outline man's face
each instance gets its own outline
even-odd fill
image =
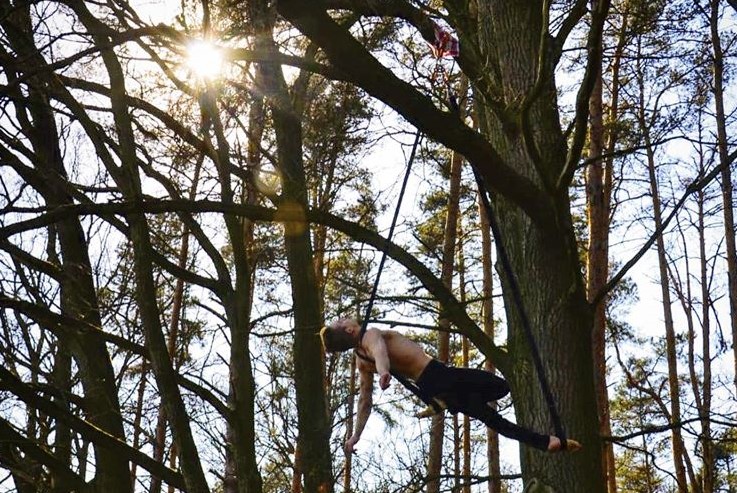
[[[358,337],[360,333],[360,326],[355,321],[351,321],[346,323],[345,328],[346,333],[350,334],[355,337]]]

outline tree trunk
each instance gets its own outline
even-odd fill
[[[590,133],[588,158],[591,162],[586,169],[586,190],[589,236],[586,274],[587,298],[590,303],[594,303],[598,294],[607,285],[609,266],[608,250],[612,163],[612,159],[601,157],[605,149],[611,153],[615,144],[614,130],[610,130],[609,139],[605,138],[603,115],[603,83],[600,65],[589,105]],[[601,436],[612,436],[607,385],[606,330],[606,306],[608,298],[604,297],[593,308],[593,347],[595,378],[600,431]],[[615,121],[617,114],[618,69],[627,21],[625,14],[613,65],[611,86],[612,94],[610,121]],[[603,442],[603,466],[606,476],[608,493],[616,493],[616,468],[614,460],[613,446],[612,442]]]
[[[172,296],[172,301],[167,342],[168,351],[176,370],[179,366],[177,351],[176,351],[184,289],[184,283],[183,279],[177,279]],[[163,405],[159,405],[157,421],[154,437],[154,459],[163,463],[164,457],[167,422]],[[181,230],[181,242],[177,265],[181,269],[185,269],[189,248],[189,229],[183,224]],[[198,166],[196,167],[189,196],[190,201],[195,198],[197,184],[199,180],[199,172],[202,161],[198,161]],[[149,489],[149,493],[159,493],[161,489],[161,478],[153,476]],[[174,450],[173,446],[170,453]]]
[[[676,340],[669,286],[665,245],[662,235],[658,235],[656,240],[664,321],[666,336],[666,350],[670,399],[670,413],[672,422],[679,422],[681,418]],[[643,133],[646,148],[655,228],[659,230],[662,224],[662,214],[655,165],[655,157],[649,134],[649,124],[646,120],[644,106],[642,78],[639,77],[640,97],[639,119],[640,129]],[[672,448],[678,493],[687,493],[687,483],[683,457],[684,453],[684,447],[680,427],[674,427],[672,431]]]
[[[481,237],[483,281],[482,287],[484,300],[482,311],[483,329],[485,334],[493,341],[495,337],[495,331],[493,311],[493,278],[491,249],[492,247],[489,220],[479,195],[479,210]],[[488,482],[488,493],[501,493],[499,439],[498,432],[487,427],[487,448],[486,452],[490,478]],[[485,370],[495,373],[494,362],[488,357],[484,363]],[[494,402],[490,404],[493,410],[498,411],[498,404]]]
[[[133,437],[132,446],[135,449],[139,449],[141,445],[141,435],[142,433],[141,424],[143,413],[143,406],[145,395],[146,382],[148,371],[148,363],[144,360],[141,365],[140,376],[140,381],[138,386],[135,410],[133,419],[132,428]],[[130,468],[131,484],[132,488],[130,493],[136,493],[137,464],[132,463]]]
[[[734,359],[734,384],[737,389],[737,256],[735,242],[735,230],[733,200],[733,187],[731,179],[731,166],[725,166],[728,159],[726,116],[724,104],[724,68],[723,53],[719,33],[719,0],[710,0],[711,10],[710,21],[713,55],[713,89],[715,100],[717,135],[717,145],[720,165],[724,166],[721,173],[721,180],[724,222],[724,229],[728,279],[728,292],[730,308],[730,320],[732,335]]]
[[[710,278],[707,268],[709,261],[706,256],[706,242],[705,213],[704,209],[705,197],[704,191],[700,191],[697,195],[698,205],[698,222],[700,265],[700,274],[702,305],[701,321],[702,327],[702,356],[703,372],[702,395],[701,405],[698,409],[701,420],[701,433],[700,437],[703,466],[702,475],[702,493],[715,493],[715,463],[714,446],[711,429],[711,408],[712,386],[710,321],[712,308],[711,297],[709,292]]]
[[[450,178],[446,218],[444,229],[441,274],[441,280],[449,290],[452,290],[452,284],[458,224],[461,170],[463,161],[462,156],[453,151],[450,162]],[[442,456],[444,432],[444,413],[438,413],[432,417],[427,474],[428,478],[427,493],[437,493],[441,490],[439,477],[442,471]],[[442,311],[438,324],[440,328],[438,335],[438,359],[447,363],[449,359],[449,331],[450,323],[447,318],[443,316]]]
[[[305,487],[306,492],[333,493],[332,463],[329,444],[330,430],[324,384],[324,371],[320,341],[316,334],[320,328],[322,320],[309,227],[305,220],[284,223],[286,253],[293,301],[295,332],[293,351],[295,374],[298,420],[298,447],[301,453]],[[302,131],[300,117],[293,107],[284,77],[279,66],[273,62],[257,64],[257,85],[264,95],[271,112],[276,134],[277,160],[282,180],[282,195],[279,209],[292,211],[306,211],[309,204],[302,150]],[[271,37],[273,25],[273,14],[266,2],[254,1],[251,5],[251,18],[264,35],[257,37],[257,46],[269,53],[276,53],[276,47]]]
[[[461,446],[463,459],[462,466],[462,487],[459,493],[471,493],[471,427],[470,418],[464,414],[462,421],[462,442]],[[462,243],[458,247],[459,294],[461,303],[466,304],[466,285],[465,274],[466,270],[465,259]],[[469,366],[470,352],[470,346],[467,336],[461,336],[461,350],[462,366],[466,368]],[[462,227],[463,223],[459,221],[458,228],[458,238],[464,238]]]
[[[236,484],[238,493],[261,493],[262,481],[256,458],[255,405],[255,386],[250,353],[250,319],[252,303],[252,277],[250,247],[252,242],[250,221],[225,213],[224,218],[232,251],[235,274],[232,288],[221,297],[231,336],[228,404],[232,412],[227,429],[228,444],[226,466],[228,485]],[[221,193],[221,200],[230,205],[235,202],[235,194],[231,187],[230,162],[230,147],[220,119],[214,89],[209,87],[203,101],[203,116],[212,126],[216,141],[217,164]]]
[[[526,484],[534,478],[540,483],[565,492],[599,492],[605,490],[598,419],[592,410],[597,409],[592,354],[592,311],[586,300],[580,269],[567,191],[551,189],[549,184],[565,169],[566,142],[561,132],[552,75],[536,85],[536,72],[550,67],[536,67],[539,39],[543,24],[541,3],[479,2],[478,18],[492,20],[480,26],[481,47],[499,54],[493,55],[504,100],[510,102],[524,98],[533,86],[540,85],[538,97],[530,106],[527,122],[529,136],[525,139],[518,134],[525,129],[512,127],[487,106],[480,106],[478,110],[481,131],[501,153],[503,159],[548,190],[546,197],[556,218],[550,232],[498,195],[494,195],[494,204],[503,236],[494,240],[504,243],[518,281],[535,340],[560,413],[570,436],[582,440],[588,453],[576,458],[559,460],[525,446],[521,447],[521,461]],[[509,382],[518,424],[543,432],[550,430],[551,417],[541,391],[517,309],[511,299],[507,274],[497,265],[502,285],[508,323],[510,366],[503,371]],[[545,150],[536,156],[534,148]],[[579,382],[574,387],[571,378]]]
[[[348,410],[346,422],[346,437],[353,436],[354,420],[355,397],[356,389],[356,358],[350,358],[349,381],[349,385],[348,398],[346,404]],[[343,478],[343,493],[351,493],[352,491],[351,485],[352,477],[352,454],[346,454]]]

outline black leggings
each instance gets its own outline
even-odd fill
[[[505,419],[488,405],[489,402],[497,400],[509,394],[509,386],[505,380],[489,372],[482,370],[466,368],[449,367],[437,360],[432,360],[421,374],[416,383],[423,393],[429,396],[436,397],[445,402],[449,411],[454,413],[460,412],[468,416],[479,420],[502,435],[519,441],[541,450],[547,450],[549,439],[549,435],[542,435],[522,427]]]

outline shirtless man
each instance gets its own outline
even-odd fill
[[[325,350],[329,352],[338,352],[355,349],[360,378],[360,386],[358,410],[354,433],[345,443],[345,453],[353,453],[371,413],[374,373],[379,374],[379,385],[382,390],[389,388],[392,373],[413,380],[423,397],[436,400],[453,413],[459,412],[480,420],[503,435],[544,451],[556,452],[562,449],[559,437],[539,434],[506,420],[488,405],[491,401],[498,400],[509,393],[509,388],[505,380],[489,372],[475,369],[449,367],[426,354],[419,345],[395,331],[369,328],[361,339],[359,323],[352,319],[341,319],[322,329],[320,333]],[[580,450],[581,444],[569,438],[566,442],[566,451]]]

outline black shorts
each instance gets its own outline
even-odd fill
[[[509,386],[505,380],[487,371],[469,368],[461,368],[448,366],[437,360],[433,359],[424,370],[416,382],[417,386],[427,395],[440,398],[445,401],[450,411],[455,412],[452,408],[454,404],[461,404],[468,396],[472,395],[487,402],[495,401],[509,394]]]
[[[497,400],[507,395],[510,390],[506,381],[490,372],[477,369],[450,367],[437,360],[432,360],[423,371],[416,383],[423,394],[429,397],[437,398],[445,402],[448,410],[453,413],[460,412],[468,416],[479,420],[506,437],[520,441],[543,451],[547,450],[550,436],[537,433],[522,427],[505,419],[489,406],[489,402]]]

